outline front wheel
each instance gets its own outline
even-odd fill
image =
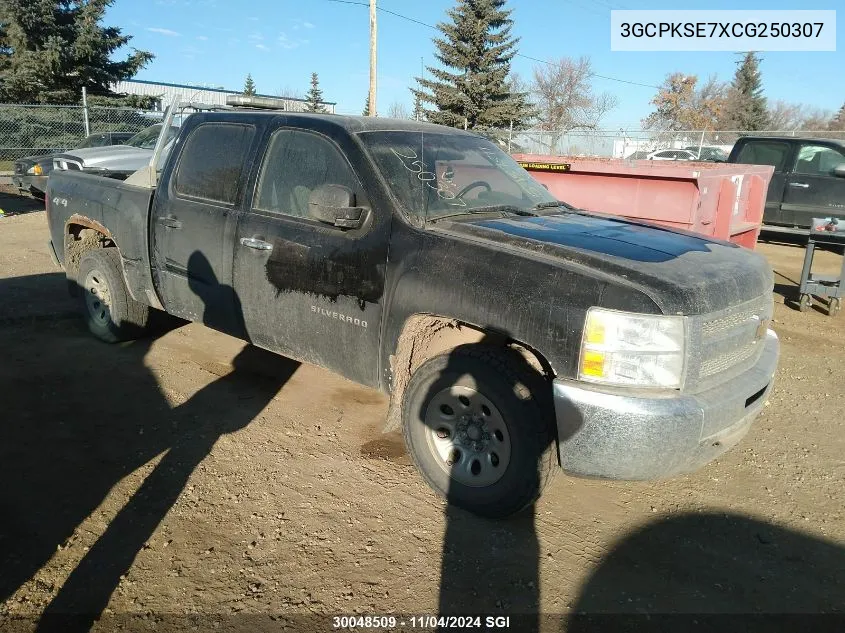
[[[110,343],[134,339],[143,335],[147,328],[150,316],[149,307],[132,299],[124,283],[119,253],[116,248],[94,249],[85,253],[80,262],[78,282],[82,289],[82,306],[85,319],[90,331],[98,338]]]
[[[403,431],[409,453],[428,484],[451,504],[485,517],[500,518],[514,514],[532,504],[540,495],[548,481],[555,465],[553,414],[550,385],[537,374],[520,355],[512,350],[463,345],[448,354],[429,359],[414,372],[405,391],[403,406]]]

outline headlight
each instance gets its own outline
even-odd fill
[[[40,164],[37,163],[27,170],[27,174],[35,175],[39,176],[43,174],[43,170]]]
[[[585,381],[609,384],[644,387],[681,388],[683,376],[685,352],[685,318],[681,316],[649,315],[622,312],[592,307],[587,312],[579,362],[579,378]]]

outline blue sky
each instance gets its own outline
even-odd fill
[[[337,102],[338,113],[360,114],[365,101],[368,87],[368,8],[322,0],[154,0],[117,0],[107,13],[107,22],[133,35],[132,46],[153,52],[157,58],[136,77],[145,80],[212,85],[240,89],[247,73],[252,73],[259,93],[276,94],[284,88],[307,92],[311,71],[318,72],[325,99]],[[728,81],[735,70],[736,54],[715,52],[610,52],[610,9],[680,9],[678,2],[626,0],[510,0],[520,54],[543,59],[589,56],[597,74],[649,85],[659,85],[667,73],[679,71],[705,78],[713,73]],[[766,97],[836,111],[845,101],[845,48],[841,31],[837,35],[837,52],[764,52],[762,70]],[[436,31],[380,11],[378,29],[378,108],[383,114],[393,101],[403,102],[410,110],[411,98],[408,88],[420,73],[421,57],[426,65],[434,64],[432,37]],[[635,127],[650,111],[654,88],[597,78],[594,83],[597,92],[609,91],[619,98],[619,106],[605,119],[603,128]],[[781,0],[746,0],[741,4],[724,0],[685,3],[689,9],[837,9],[842,0],[821,0],[807,6]],[[404,0],[379,0],[379,6],[432,25],[442,20],[454,0],[427,0],[421,3]],[[536,62],[516,57],[512,69],[528,79]]]

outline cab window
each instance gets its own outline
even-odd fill
[[[777,141],[751,141],[744,144],[737,157],[735,162],[742,164],[765,165],[770,165],[774,167],[776,171],[784,171],[790,148],[789,144]]]
[[[200,199],[229,205],[235,203],[246,157],[255,129],[252,125],[224,123],[209,123],[200,125],[189,134],[180,158],[174,180],[174,191],[181,196]]]
[[[834,169],[841,164],[845,163],[845,155],[841,152],[827,146],[808,144],[803,144],[797,156],[794,172],[798,174],[824,176],[831,176]]]
[[[254,204],[254,208],[264,211],[302,218],[308,217],[308,203],[311,192],[321,185],[332,184],[345,186],[354,192],[359,189],[356,178],[344,156],[334,144],[324,137],[306,131],[282,129],[273,134],[261,168]]]

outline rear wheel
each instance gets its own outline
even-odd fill
[[[91,333],[106,342],[116,342],[138,338],[145,333],[149,321],[150,313],[149,307],[132,299],[124,283],[119,253],[116,248],[88,250],[81,259],[77,284],[82,288],[81,298],[84,317]]]
[[[514,514],[532,504],[540,495],[549,480],[555,464],[553,414],[550,385],[527,364],[520,355],[508,349],[466,346],[427,361],[414,372],[405,392],[403,407],[403,430],[409,453],[428,484],[450,503],[482,516],[498,518]]]
[[[829,316],[836,316],[840,312],[841,308],[841,302],[840,298],[834,297],[829,300],[828,311]]]
[[[812,300],[810,294],[801,294],[799,301],[799,311],[806,312],[810,308],[812,304]]]

